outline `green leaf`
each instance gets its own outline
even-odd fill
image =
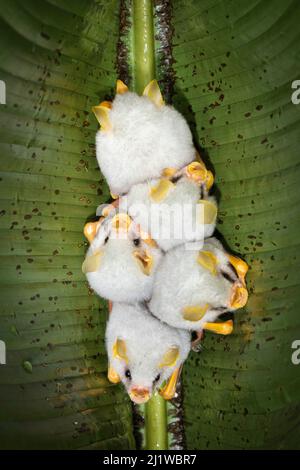
[[[232,250],[243,256],[251,266],[247,278],[250,295],[248,306],[234,315],[234,334],[228,337],[218,337],[207,333],[202,354],[192,353],[184,368],[184,395],[185,431],[188,449],[288,448],[300,446],[295,436],[299,434],[299,410],[300,380],[297,368],[291,361],[291,343],[300,336],[298,254],[299,213],[297,209],[300,197],[299,176],[299,109],[291,101],[291,82],[299,77],[300,44],[298,23],[300,15],[299,1],[210,1],[183,0],[173,3],[173,68],[176,76],[174,104],[189,119],[196,139],[215,171],[217,188],[220,193],[219,229]]]
[[[298,0],[175,0],[171,3],[154,0],[154,18],[151,17],[152,1],[122,1],[119,15],[120,2],[56,0],[46,2],[3,0],[1,4],[0,37],[0,79],[6,82],[7,105],[0,105],[1,176],[0,185],[1,244],[0,248],[1,338],[7,345],[7,364],[0,367],[1,448],[126,449],[135,447],[130,403],[122,387],[110,385],[106,378],[107,362],[104,345],[104,332],[107,310],[105,303],[89,292],[80,268],[87,245],[81,232],[84,222],[95,213],[95,207],[109,199],[109,191],[96,163],[94,141],[97,125],[90,107],[112,96],[116,78],[115,61],[117,55],[119,77],[128,82],[128,70],[132,77],[131,86],[139,92],[156,74],[168,102],[173,96],[173,103],[188,119],[203,157],[214,169],[220,201],[219,229],[231,249],[245,258],[251,267],[247,279],[250,295],[248,306],[235,314],[234,333],[227,338],[207,334],[200,354],[192,353],[183,369],[185,438],[188,449],[264,449],[299,448],[299,408],[300,382],[297,367],[291,363],[291,343],[300,336],[298,255],[299,213],[299,108],[291,103],[291,82],[299,78],[300,47],[299,34],[300,6]],[[144,411],[148,424],[148,447],[156,446],[158,441],[165,447],[165,407],[160,414],[161,401],[155,398]],[[124,48],[119,49],[119,25]],[[26,374],[26,362],[32,371]]]
[[[98,125],[90,108],[112,92],[117,77],[114,65],[119,26],[118,1],[52,1],[46,2],[3,0],[1,4],[0,37],[0,79],[6,82],[7,104],[0,106],[1,173],[0,177],[1,249],[1,328],[0,339],[5,341],[7,349],[7,364],[0,367],[0,392],[1,448],[102,449],[126,449],[135,447],[132,429],[131,406],[122,386],[112,387],[106,378],[107,366],[104,343],[104,335],[107,312],[106,304],[90,293],[81,269],[86,243],[82,232],[85,221],[95,214],[96,207],[109,199],[109,191],[99,171],[95,156],[95,134]]]

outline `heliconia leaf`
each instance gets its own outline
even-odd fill
[[[300,4],[296,1],[212,1],[180,0],[173,4],[172,23],[174,28],[172,77],[176,76],[174,104],[187,118],[194,131],[196,141],[205,151],[205,164],[211,164],[215,174],[215,184],[220,195],[218,221],[218,227],[230,249],[247,261],[250,269],[245,278],[250,297],[245,308],[234,313],[234,330],[230,336],[217,336],[209,332],[205,333],[204,346],[201,354],[192,353],[183,369],[184,387],[185,435],[188,449],[261,449],[300,448],[295,436],[300,432],[298,414],[300,390],[299,370],[291,361],[293,341],[300,336],[299,315],[298,235],[300,227],[299,215],[294,212],[300,198],[299,173],[299,107],[291,102],[292,82],[299,77],[299,32]],[[166,80],[163,70],[159,78]]]
[[[6,85],[6,104],[0,104],[1,175],[0,186],[1,243],[0,248],[1,339],[7,345],[7,366],[0,367],[1,449],[131,449],[137,445],[133,436],[131,405],[122,387],[108,383],[104,335],[107,304],[90,293],[81,269],[87,246],[82,230],[99,205],[108,201],[110,194],[95,158],[95,134],[99,126],[91,110],[93,105],[114,97],[116,80],[121,79],[127,86],[119,86],[119,93],[128,88],[141,94],[150,81],[157,78],[164,102],[172,102],[187,119],[194,134],[194,141],[208,170],[205,183],[208,190],[214,181],[219,202],[218,227],[230,249],[247,261],[249,268],[245,280],[249,294],[247,306],[233,314],[234,330],[228,337],[212,334],[232,332],[232,321],[208,323],[202,353],[192,353],[183,368],[185,441],[188,449],[299,449],[299,408],[300,382],[297,366],[291,361],[293,340],[299,339],[299,183],[299,107],[291,101],[293,80],[299,79],[299,31],[300,3],[296,0],[205,0],[141,1],[67,0],[46,2],[2,0],[0,26],[0,78]],[[160,450],[172,445],[166,402],[158,393],[145,406],[145,448]],[[177,379],[174,374],[165,395],[168,399],[173,395]],[[178,449],[178,424],[176,422],[173,446]],[[172,417],[180,407],[167,407]],[[212,270],[211,259],[201,261]],[[167,169],[164,176],[170,177],[174,169]],[[209,210],[206,224],[214,220]],[[115,69],[116,50],[118,74]]]
[[[100,0],[50,2],[29,0],[22,5],[16,0],[3,0],[1,4],[0,37],[1,48],[0,77],[6,84],[6,105],[0,104],[1,178],[0,190],[1,238],[0,268],[1,286],[0,340],[6,341],[7,364],[0,367],[0,448],[5,449],[73,449],[77,448],[128,449],[134,447],[130,401],[122,386],[112,386],[108,381],[104,336],[107,304],[90,293],[81,267],[88,244],[83,234],[83,226],[95,213],[97,207],[109,199],[109,191],[99,170],[95,156],[95,134],[99,126],[91,110],[92,106],[113,95],[117,76],[114,65],[119,32],[118,15],[119,1],[107,2]]]

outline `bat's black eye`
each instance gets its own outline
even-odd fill
[[[131,373],[129,369],[128,368],[125,372],[125,377],[129,379],[130,381],[132,377],[131,378]]]
[[[137,238],[133,240],[133,242],[135,246],[139,246],[140,244],[140,240],[141,239]]]
[[[104,245],[105,244],[108,242],[109,238],[109,236],[107,236],[104,241]]]
[[[160,374],[158,374],[155,378],[155,380],[153,381],[158,382],[160,379]]]

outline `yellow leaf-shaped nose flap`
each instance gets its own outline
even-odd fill
[[[122,80],[118,79],[116,83],[116,93],[119,94],[123,94],[129,91],[127,86]]]
[[[156,186],[151,187],[149,195],[152,200],[157,203],[163,201],[167,196],[170,190],[175,186],[172,182],[167,179],[163,178],[164,179],[160,179],[160,180]]]
[[[172,374],[165,387],[162,388],[159,392],[162,397],[166,400],[169,400],[173,398],[176,392],[176,388],[178,380],[179,380],[181,370],[181,366],[180,368],[175,369]]]
[[[115,343],[113,347],[113,356],[120,359],[124,360],[127,364],[128,362],[127,351],[126,344],[125,340],[118,338]]]
[[[161,362],[160,361],[159,367],[173,367],[176,363],[177,360],[179,356],[179,348],[176,346],[174,346],[169,349],[168,350],[164,355]]]
[[[116,372],[111,366],[109,366],[108,371],[108,380],[112,383],[116,384],[120,382],[120,377]]]
[[[96,272],[98,269],[100,265],[100,263],[101,257],[103,253],[99,251],[99,252],[96,253],[90,256],[87,256],[82,265],[82,271],[85,275],[86,274],[90,272]]]
[[[137,387],[133,387],[129,392],[129,396],[132,401],[137,404],[143,404],[147,402],[150,398],[151,394],[149,389]]]
[[[209,305],[207,304],[203,306],[187,306],[183,308],[183,317],[185,320],[192,321],[199,321],[204,316],[207,311],[209,307]]]
[[[98,221],[94,222],[90,222],[85,225],[84,228],[84,234],[87,239],[89,242],[90,243],[92,242],[96,235],[97,231],[103,220],[103,217],[101,217]]]
[[[153,258],[147,251],[143,250],[136,250],[132,253],[138,263],[139,266],[143,273],[144,274],[148,276],[150,275],[152,270],[153,264]]]
[[[200,200],[197,204],[202,205],[202,209],[200,212],[200,223],[205,224],[211,224],[215,223],[216,218],[217,214],[217,206],[212,202],[208,200]]]
[[[200,251],[198,256],[197,261],[201,266],[210,271],[212,275],[216,275],[217,271],[217,266],[218,262],[217,258],[212,252],[208,251],[202,251],[204,250]]]
[[[143,92],[143,96],[145,96],[149,98],[156,106],[160,107],[164,105],[165,104],[162,95],[158,84],[156,80],[152,80],[145,88]]]
[[[92,108],[93,111],[101,127],[101,130],[106,131],[107,131],[111,130],[112,126],[111,125],[110,118],[109,113],[110,115],[110,106],[107,104],[110,102],[102,102],[101,104]]]
[[[233,324],[232,320],[228,320],[228,321],[220,323],[205,323],[203,329],[206,330],[213,332],[217,334],[227,335],[232,333],[233,329]]]

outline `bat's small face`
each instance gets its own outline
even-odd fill
[[[160,388],[162,385],[171,375],[178,362],[180,355],[180,346],[175,344],[170,346],[164,353],[164,346],[163,344],[160,351],[146,351],[140,350],[138,355],[134,345],[128,340],[120,338],[116,338],[113,347],[112,355],[113,359],[112,363],[114,368],[125,387],[132,401],[139,404],[144,403],[149,400],[154,391]]]
[[[85,228],[85,232],[88,237],[88,232],[93,232],[92,237],[91,244],[82,268],[92,288],[100,295],[113,301],[139,301],[146,300],[150,297],[153,280],[153,275],[160,258],[160,252],[152,240],[143,238],[137,227],[127,215],[121,213],[98,222],[89,224]]]

